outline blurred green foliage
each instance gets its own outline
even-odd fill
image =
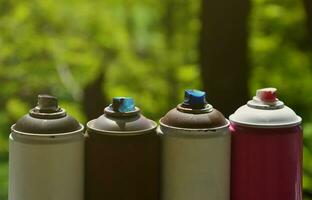
[[[7,174],[2,170],[7,168],[7,157],[8,149],[7,140],[10,130],[10,125],[36,104],[36,95],[40,93],[49,93],[59,97],[61,106],[83,123],[87,122],[82,106],[84,89],[102,73],[106,75],[102,84],[102,91],[107,97],[118,96],[133,96],[138,106],[144,110],[145,115],[157,119],[180,99],[184,88],[200,88],[199,73],[197,66],[197,36],[200,26],[200,22],[198,17],[199,1],[194,3],[190,1],[171,1],[163,0],[159,1],[147,0],[134,1],[118,0],[93,1],[85,0],[66,0],[58,2],[51,0],[33,0],[29,1],[17,0],[0,0],[0,81],[1,85],[0,96],[0,130],[1,134],[0,145],[0,200],[5,199],[7,195]]]
[[[7,140],[10,130],[10,125],[35,105],[37,93],[50,93],[59,97],[61,106],[83,123],[87,120],[82,108],[83,91],[102,72],[105,76],[102,85],[102,91],[107,97],[118,96],[133,96],[146,115],[156,120],[170,108],[177,104],[182,97],[184,88],[201,88],[200,71],[198,64],[198,47],[200,24],[199,13],[201,1],[179,0],[141,0],[137,1],[117,0],[66,0],[57,2],[53,0],[0,0],[0,129],[0,200],[7,198],[7,161],[8,149]],[[307,36],[304,11],[300,1],[290,0],[253,0],[250,23],[250,59],[251,63],[250,90],[252,95],[256,88],[274,86],[278,88],[282,98],[304,118],[305,130],[304,166],[305,170],[304,187],[310,191],[312,187],[312,96],[308,94],[312,88],[312,72],[311,47],[307,42]]]

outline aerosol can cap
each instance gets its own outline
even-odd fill
[[[60,109],[58,105],[58,101],[56,97],[49,95],[44,95],[40,94],[42,95],[38,95],[38,100],[37,107],[35,108],[41,112],[56,112],[60,110]]]
[[[277,89],[275,88],[264,88],[262,89],[258,89],[256,93],[256,98],[257,98],[262,101],[266,103],[273,103],[277,101]]]
[[[207,105],[206,96],[206,92],[204,92],[199,90],[191,89],[187,89],[189,90],[185,90],[184,101],[182,104],[184,107],[194,108],[195,109],[199,109],[203,108]]]
[[[203,91],[193,89],[189,90],[185,90],[185,94],[184,101],[176,106],[176,107],[170,110],[165,116],[161,118],[160,123],[160,129],[165,132],[170,129],[173,130],[175,129],[178,130],[184,129],[199,130],[199,129],[204,130],[218,129],[226,127],[229,123],[227,119],[218,110],[213,108],[213,106],[206,101],[206,93]]]
[[[22,118],[17,121],[15,125],[12,126],[12,130],[25,133],[42,134],[58,134],[72,132],[83,129],[83,126],[75,119],[66,113],[65,109],[59,107],[57,98],[50,95],[42,94],[38,95],[37,106],[31,109],[28,114],[24,115]]]
[[[134,101],[132,97],[114,97],[111,106],[112,110],[114,110],[116,112],[120,112],[124,113],[127,112],[131,112],[135,110]]]
[[[139,114],[140,113],[140,109],[139,108],[135,106],[134,99],[131,97],[113,97],[112,102],[111,104],[104,109],[104,113],[110,116],[120,117],[129,116],[134,116]]]
[[[229,117],[231,122],[239,124],[248,126],[265,127],[282,127],[293,126],[297,125],[301,123],[301,119],[293,110],[288,107],[281,101],[277,97],[277,88],[263,88],[256,91],[256,96],[254,96],[252,100],[248,101],[247,105],[242,106],[233,114]]]
[[[87,123],[88,133],[90,134],[95,133],[99,133],[113,135],[133,135],[145,133],[155,129],[157,125],[154,121],[148,119],[141,114],[139,108],[135,106],[134,99],[131,97],[114,97],[111,104],[107,106],[104,110],[104,114],[100,116],[96,119],[92,120]]]

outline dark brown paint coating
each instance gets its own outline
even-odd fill
[[[86,140],[86,200],[159,200],[159,171],[160,167],[159,160],[159,139],[155,132],[156,124],[138,113],[132,116],[111,117],[105,114],[94,120],[88,123],[88,136]],[[135,136],[129,133],[136,131]]]
[[[58,106],[57,98],[49,95],[38,95],[38,105],[34,108],[30,110],[28,114],[24,115],[21,119],[18,120],[14,126],[14,130],[19,132],[39,134],[53,134],[71,132],[81,129],[81,126],[77,120],[67,114],[65,110],[59,107]]]
[[[86,167],[86,200],[159,200],[159,195],[159,139],[153,132],[147,133],[149,134],[130,136],[122,136],[102,135],[94,133],[89,133],[89,137],[86,141],[87,146],[86,153],[87,160]]]
[[[214,128],[224,126],[228,123],[222,113],[215,109],[210,110],[212,111],[206,112],[201,112],[203,113],[197,112],[192,113],[188,112],[183,112],[176,108],[175,108],[171,110],[161,119],[161,123],[162,123],[169,126],[181,128],[197,128],[195,129],[204,128]]]

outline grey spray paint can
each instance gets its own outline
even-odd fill
[[[68,115],[64,109],[58,107],[57,98],[46,95],[38,95],[38,107],[31,109],[29,113],[17,121],[11,128],[11,133],[9,139],[9,200],[83,200],[84,158],[84,143],[83,126],[79,124],[76,120]]]
[[[228,120],[218,111],[205,101],[205,93],[197,90],[187,90],[185,93],[185,101],[167,113],[160,121],[160,125],[159,132],[162,136],[162,200],[201,200],[205,199],[210,200],[229,200],[230,180],[230,136],[228,128],[229,124]]]

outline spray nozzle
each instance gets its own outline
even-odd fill
[[[256,97],[260,100],[265,103],[272,103],[277,101],[277,95],[276,93],[277,89],[275,88],[265,88],[257,90]]]
[[[111,106],[113,111],[117,112],[124,113],[135,111],[135,107],[133,98],[129,97],[114,97]]]
[[[189,90],[185,90],[184,102],[183,102],[182,106],[195,109],[200,109],[205,108],[206,104],[207,106],[206,97],[206,93],[202,91],[198,90],[190,89]]]
[[[46,113],[50,113],[59,111],[60,109],[58,105],[58,101],[56,97],[49,95],[38,95],[38,100],[37,107],[36,107],[39,112]]]

